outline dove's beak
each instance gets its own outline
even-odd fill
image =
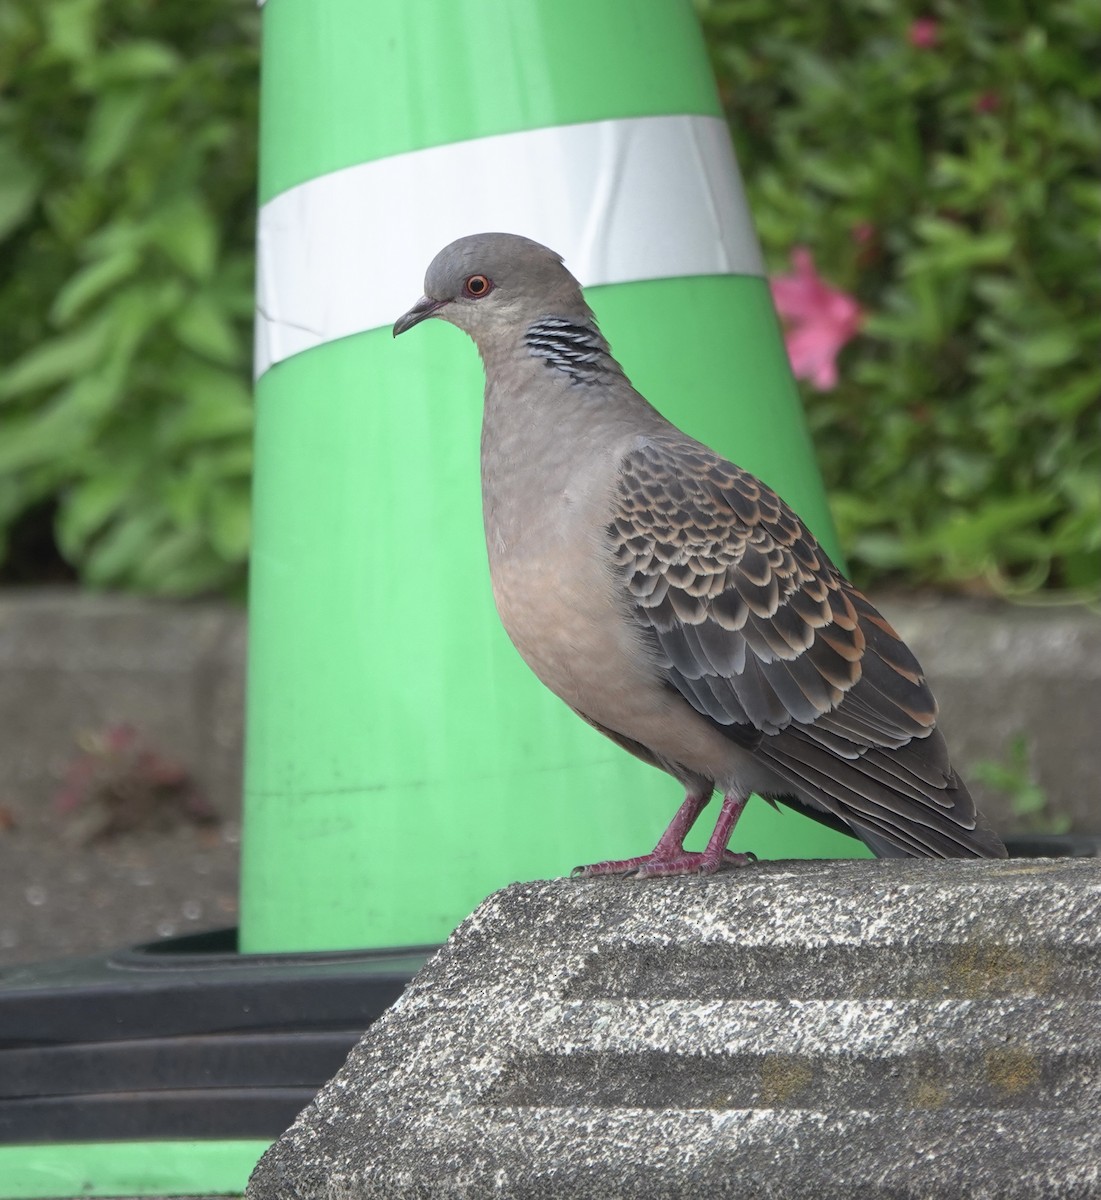
[[[444,300],[436,300],[423,295],[413,306],[396,321],[393,327],[393,336],[395,337],[411,328],[427,318],[432,316],[448,302]]]

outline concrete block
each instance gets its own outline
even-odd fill
[[[1007,862],[776,862],[702,879],[558,881],[515,885],[488,899],[459,929],[258,1166],[247,1190],[249,1200],[362,1200],[386,1197],[699,1197],[780,1198],[1082,1197],[1101,1195],[1101,860],[1020,860]]]
[[[974,775],[974,764],[985,761],[1005,762],[1014,738],[1023,737],[1028,748],[1033,777],[1048,798],[1050,812],[1070,818],[1072,829],[1086,833],[1101,832],[1101,739],[1096,735],[1101,707],[1101,615],[1086,607],[1018,604],[937,596],[908,597],[876,596],[876,603],[916,653],[940,703],[941,722],[954,760],[986,814],[1002,833],[1021,828],[1005,795],[990,792]]]

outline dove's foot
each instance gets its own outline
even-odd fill
[[[683,839],[710,797],[710,790],[690,790],[672,822],[650,854],[624,860],[612,860],[575,868],[571,873],[572,877],[589,878],[606,875],[633,875],[638,878],[647,878],[691,874],[710,875],[727,866],[741,867],[756,861],[756,856],[750,853],[735,853],[727,850],[726,846],[748,797],[733,793],[726,795],[714,830],[705,850],[701,852],[684,851]]]
[[[660,855],[656,852],[624,860],[612,860],[575,868],[570,875],[576,878],[591,878],[606,875],[632,875],[638,878],[648,878],[690,874],[711,875],[726,866],[741,867],[757,861],[756,856],[751,853],[736,853],[724,850],[720,856],[705,851],[701,852],[682,851],[672,855]]]

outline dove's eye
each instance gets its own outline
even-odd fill
[[[493,288],[493,282],[481,273],[469,277],[464,281],[463,292],[467,297],[477,299],[486,296]]]

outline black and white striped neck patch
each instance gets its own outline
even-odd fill
[[[534,357],[542,358],[548,367],[564,372],[574,383],[589,384],[605,380],[611,375],[621,375],[621,370],[610,354],[608,345],[594,324],[573,322],[564,318],[546,316],[535,321],[527,330],[524,336],[525,343]]]

